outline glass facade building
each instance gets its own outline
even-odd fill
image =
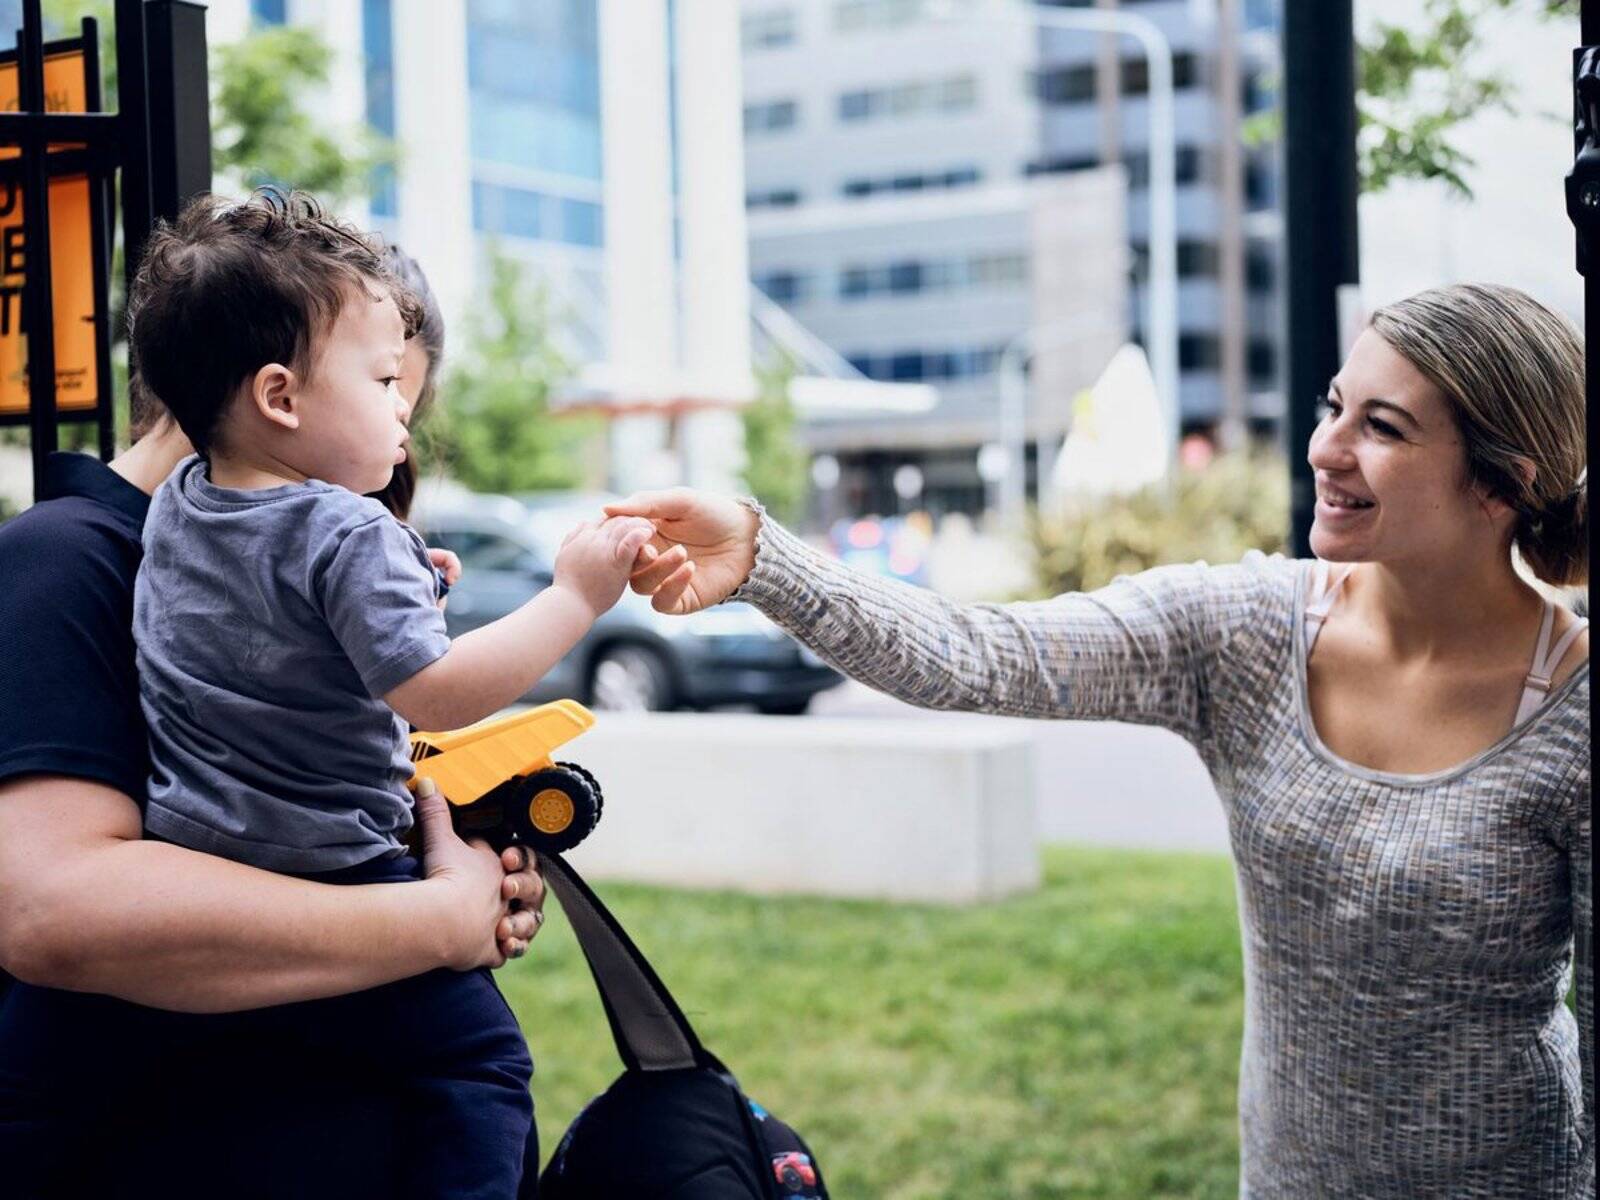
[[[392,0],[363,0],[362,11],[363,66],[366,119],[375,131],[392,140],[396,133],[393,22]],[[375,169],[370,209],[375,217],[392,218],[398,215],[397,185],[393,166],[385,164]]]
[[[603,245],[603,217],[599,45],[597,0],[554,0],[534,5],[512,0],[467,0],[467,35],[474,226],[481,232],[582,247]]]
[[[251,16],[257,22],[267,24],[284,24],[287,18],[287,0],[251,0]]]

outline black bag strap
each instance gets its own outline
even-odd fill
[[[584,953],[604,1005],[620,1057],[630,1070],[661,1071],[709,1066],[724,1071],[706,1051],[671,994],[616,919],[567,861],[560,854],[538,853],[538,867],[550,890],[558,897]]]

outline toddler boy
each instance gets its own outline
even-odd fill
[[[365,495],[380,490],[408,451],[403,405],[394,386],[415,306],[366,237],[323,215],[309,197],[263,192],[244,205],[202,199],[151,237],[129,304],[132,353],[142,380],[168,407],[197,450],[153,496],[133,610],[142,703],[150,731],[152,766],[145,821],[148,834],[263,868],[341,883],[410,880],[418,869],[401,844],[412,823],[407,723],[439,731],[472,724],[519,698],[615,603],[651,527],[639,519],[615,519],[574,529],[556,557],[553,583],[513,614],[451,642],[439,606],[439,580],[420,538]],[[413,1103],[416,1195],[510,1197],[536,1173],[527,1046],[488,972],[437,972],[367,992],[264,1012],[257,1019],[347,1052],[352,1043],[370,1048],[372,1070],[386,1072]]]

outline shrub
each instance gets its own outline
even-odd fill
[[[1287,463],[1279,453],[1243,452],[1219,457],[1203,470],[1181,469],[1172,485],[1156,484],[1129,496],[1069,504],[1060,514],[1036,513],[1029,525],[1034,554],[1037,596],[1096,589],[1117,577],[1167,563],[1203,560],[1214,564],[1236,561],[1252,548],[1274,553],[1286,549],[1289,521],[1289,483]]]

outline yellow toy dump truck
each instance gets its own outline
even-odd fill
[[[599,784],[589,772],[573,763],[552,761],[551,752],[594,725],[594,715],[575,701],[563,700],[454,731],[439,733],[417,732],[411,735],[411,757],[414,764],[413,788],[421,779],[431,779],[450,803],[453,823],[463,837],[482,837],[498,850],[514,842],[550,853],[561,853],[580,843],[597,825],[604,804]]]

